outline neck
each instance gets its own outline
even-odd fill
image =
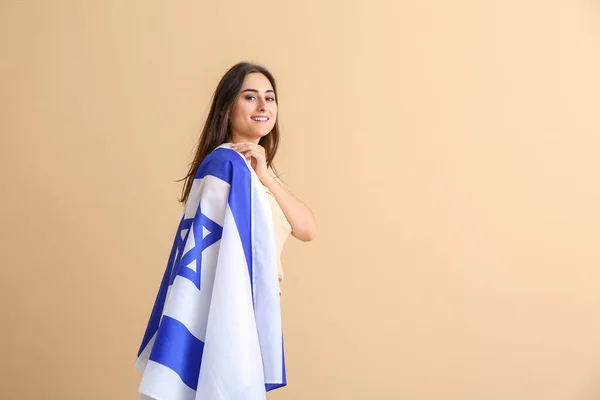
[[[234,132],[233,131],[230,142],[232,143],[251,142],[257,144],[259,143],[261,137],[247,136],[244,135]]]

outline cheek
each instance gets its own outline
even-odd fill
[[[233,126],[240,126],[240,125],[245,123],[245,116],[244,111],[241,107],[237,106],[236,107],[232,109],[230,121]]]

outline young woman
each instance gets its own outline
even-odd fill
[[[315,237],[316,225],[312,211],[283,185],[272,165],[279,141],[277,89],[274,78],[264,67],[248,63],[239,63],[232,67],[222,78],[215,92],[207,119],[199,140],[195,156],[185,180],[180,201],[184,204],[184,210],[164,275],[136,361],[136,366],[143,374],[139,390],[143,399],[180,400],[197,398],[226,400],[231,399],[264,400],[267,391],[287,385],[280,308],[280,286],[283,276],[280,258],[282,248],[289,234],[302,241],[310,241]]]
[[[220,145],[231,142],[231,148],[243,154],[247,159],[251,159],[251,165],[266,190],[272,206],[275,238],[277,246],[278,271],[279,281],[283,280],[280,256],[284,243],[290,234],[301,241],[311,241],[316,235],[316,224],[314,216],[310,208],[291,193],[281,182],[274,171],[273,161],[277,152],[280,136],[277,118],[278,110],[276,83],[272,74],[264,67],[254,64],[242,62],[235,65],[224,75],[215,92],[209,114],[200,138],[195,156],[185,180],[181,201],[185,203],[198,168],[206,156]]]

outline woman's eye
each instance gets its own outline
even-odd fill
[[[256,96],[249,95],[244,98],[247,100],[255,100],[256,98]],[[273,102],[275,101],[275,98],[273,97],[269,97],[265,99],[268,101]]]

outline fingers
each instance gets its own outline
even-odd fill
[[[264,160],[265,158],[264,154],[260,152],[253,149],[249,149],[247,150],[237,150],[245,156],[245,158],[249,158],[253,157],[256,159],[260,160]]]
[[[249,142],[240,142],[242,143],[231,144],[231,148],[243,154],[248,158],[248,157],[252,156],[256,158],[265,158],[265,149],[261,146],[257,144]]]
[[[251,166],[253,170],[257,173],[260,180],[260,176],[268,176],[268,167],[266,163],[266,153],[265,149],[261,146],[255,143],[244,142],[242,143],[232,144],[231,148],[241,154],[247,161],[251,161]]]
[[[256,157],[261,153],[258,153],[255,149],[247,147],[239,146],[235,146],[237,147],[232,147],[233,149],[242,154],[247,158],[252,157],[252,156]]]

